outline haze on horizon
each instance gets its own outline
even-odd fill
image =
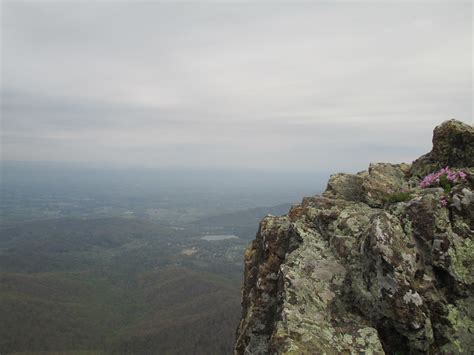
[[[99,2],[25,2],[3,1],[1,25],[2,39],[1,128],[2,160],[87,162],[145,166],[286,170],[362,170],[371,161],[409,162],[430,149],[432,128],[443,121],[453,117],[472,124],[472,2],[409,3],[389,2],[378,4],[369,2],[259,3]]]

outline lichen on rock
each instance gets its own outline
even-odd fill
[[[335,174],[330,177],[326,191],[321,196],[307,197],[282,217],[268,216],[262,220],[257,236],[245,253],[245,278],[242,290],[242,318],[238,328],[235,349],[235,354],[433,354],[474,353],[474,128],[451,119],[434,129],[433,150],[411,164],[371,164],[368,171],[352,174]],[[438,187],[420,188],[419,183],[423,176],[447,165],[465,171],[468,176],[461,184],[454,186],[448,197],[443,189]],[[408,189],[410,193],[399,200],[386,197]],[[450,203],[445,205],[439,202],[449,197]]]

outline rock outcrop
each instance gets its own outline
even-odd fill
[[[331,176],[325,192],[320,196],[304,198],[301,204],[293,206],[285,217],[266,216],[261,222],[256,238],[245,252],[245,279],[242,291],[242,318],[238,328],[235,349],[236,354],[435,354],[474,353],[474,128],[456,120],[450,120],[437,127],[434,132],[432,151],[411,164],[371,164],[368,170],[357,174],[337,174]],[[427,183],[420,185],[421,179],[447,165],[452,168],[440,172]]]

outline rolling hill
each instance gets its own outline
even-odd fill
[[[236,248],[241,251],[244,246],[242,241],[205,242],[199,239],[190,231],[165,228],[143,220],[116,218],[87,219],[63,218],[26,223],[0,230],[0,335],[0,353],[54,351],[58,352],[83,351],[128,354],[173,353],[222,354],[231,352],[233,337],[240,312],[239,297],[241,267],[239,253],[228,253]],[[183,255],[182,250],[188,248],[199,250],[195,255]]]

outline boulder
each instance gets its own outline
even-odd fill
[[[473,128],[452,119],[435,128],[432,151],[411,164],[370,164],[368,171],[352,174],[335,174],[330,177],[326,190],[321,196],[305,197],[301,203],[292,207],[287,216],[266,218],[262,221],[256,238],[245,253],[245,275],[242,293],[242,318],[237,331],[235,354],[435,354],[474,353],[474,209]],[[420,178],[447,165],[464,171],[467,176],[448,191],[440,186],[420,188]]]

